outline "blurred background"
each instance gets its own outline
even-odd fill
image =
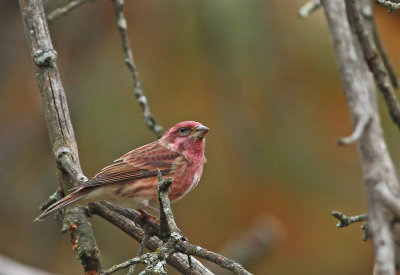
[[[372,248],[370,242],[363,242],[359,224],[339,230],[330,212],[336,209],[353,216],[366,211],[366,199],[356,146],[338,147],[336,140],[351,133],[349,116],[334,58],[329,34],[321,9],[305,20],[299,18],[296,12],[305,1],[219,0],[166,1],[148,0],[144,1],[127,1],[125,8],[132,48],[152,112],[164,129],[184,120],[200,121],[211,129],[207,137],[206,164],[201,182],[195,191],[173,205],[177,223],[191,242],[218,252],[224,251],[256,225],[271,233],[270,247],[246,267],[256,274],[366,274],[372,271]],[[35,68],[28,54],[17,1],[0,1],[0,171],[0,253],[20,262],[60,274],[82,274],[82,268],[71,249],[69,234],[60,234],[60,224],[52,219],[39,223],[32,222],[39,212],[38,207],[56,188],[55,164],[41,107],[41,98],[35,79]],[[144,124],[140,108],[133,95],[132,80],[125,65],[118,32],[113,19],[114,12],[111,1],[97,0],[84,5],[50,24],[53,43],[58,53],[58,64],[67,97],[84,173],[90,177],[125,152],[154,140],[155,136]],[[138,244],[115,227],[95,216],[92,221],[105,268],[134,256]],[[379,30],[396,72],[400,75],[400,36],[392,34],[398,29],[400,18],[398,13],[388,14],[384,8],[374,7]],[[400,162],[399,132],[391,122],[381,101],[381,112],[387,141],[395,164]],[[57,0],[46,6],[49,10],[68,2]]]

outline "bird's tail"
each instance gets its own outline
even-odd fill
[[[34,220],[35,221],[42,221],[50,215],[56,211],[61,209],[83,198],[88,194],[88,190],[82,187],[65,197],[51,205]]]

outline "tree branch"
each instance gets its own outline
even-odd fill
[[[374,17],[372,13],[372,7],[371,7],[367,9],[364,8],[362,11],[363,16],[370,22],[372,28],[373,38],[381,58],[389,75],[389,77],[394,88],[399,88],[398,79],[392,66],[390,62],[385,48],[379,36]]]
[[[364,115],[366,116],[360,116],[360,118],[356,121],[353,133],[349,136],[348,137],[344,137],[338,140],[338,144],[341,145],[349,145],[349,144],[357,142],[361,137],[363,135],[364,131],[368,124],[371,119],[371,117]]]
[[[394,243],[390,227],[393,213],[385,206],[384,199],[377,189],[382,185],[386,185],[393,192],[398,193],[398,179],[384,139],[377,107],[376,91],[372,77],[353,36],[346,12],[345,3],[340,0],[324,0],[322,3],[333,40],[333,44],[346,98],[348,103],[353,124],[363,116],[369,117],[370,122],[357,142],[362,166],[363,176],[367,191],[369,209],[368,218],[369,230],[372,234],[375,253],[375,274],[395,274],[395,260]],[[347,0],[346,3],[351,5],[353,0]]]
[[[108,203],[103,202],[101,203],[90,203],[89,206],[90,212],[103,218],[116,226],[139,242],[141,243],[146,234],[143,228],[153,228],[153,232],[159,232],[159,226],[151,221],[142,218],[139,222],[140,227],[133,222],[141,215],[137,210],[122,208],[117,206],[113,206]],[[192,269],[189,265],[186,256],[180,253],[176,253],[167,258],[167,263],[172,266],[180,272],[184,274],[190,274],[199,275],[203,274],[208,275],[213,274],[198,261],[194,259]],[[149,239],[146,243],[146,247],[151,251],[155,251],[162,245],[162,241],[158,238],[154,236]],[[118,209],[126,215],[113,211]],[[130,218],[125,217],[129,214]]]
[[[394,11],[392,10],[396,10],[400,9],[400,3],[395,3],[389,0],[375,0],[376,4],[380,5],[381,6],[386,7],[389,11],[390,12]]]
[[[331,215],[339,220],[339,222],[336,226],[339,228],[348,226],[353,223],[365,221],[369,220],[368,219],[368,214],[363,214],[355,216],[347,216],[344,214],[338,211],[332,211]]]
[[[60,17],[65,15],[70,11],[80,6],[81,5],[90,1],[95,1],[93,0],[71,0],[66,6],[59,8],[58,8],[54,10],[48,14],[47,19],[50,21],[57,19]]]
[[[305,4],[300,8],[298,13],[300,17],[305,18],[309,17],[311,14],[319,8],[321,7],[321,3],[320,0],[311,0]]]
[[[366,24],[361,12],[359,1],[351,0],[346,2],[346,6],[348,11],[348,14],[354,24],[354,28],[358,38],[365,59],[371,71],[388,107],[390,115],[392,119],[400,130],[400,106],[397,100],[389,75],[383,62],[375,46],[373,36],[370,31],[366,26]]]
[[[130,260],[106,270],[104,274],[110,274],[121,268],[126,268],[131,265],[139,262],[147,264],[147,272],[156,268],[164,273],[165,267],[163,263],[165,260],[184,274],[213,274],[194,259],[191,268],[189,263],[181,258],[183,254],[196,256],[205,259],[237,274],[251,274],[240,265],[234,261],[219,254],[189,243],[181,236],[180,232],[175,223],[168,196],[171,182],[169,179],[164,179],[158,172],[159,182],[158,194],[160,203],[160,224],[156,223],[152,220],[147,218],[137,219],[142,214],[132,209],[125,209],[117,206],[113,206],[108,203],[94,204],[89,205],[91,212],[100,216],[106,219],[139,241],[142,241],[145,236],[158,235],[149,239],[146,246],[152,251],[157,251],[157,253],[148,253]],[[145,228],[146,232],[135,224],[135,220],[143,228]],[[165,240],[164,244],[160,239]]]
[[[162,137],[163,129],[161,126],[157,124],[155,119],[150,110],[147,99],[142,89],[138,71],[135,63],[133,58],[133,54],[131,49],[127,32],[127,23],[124,14],[123,10],[124,6],[124,0],[112,0],[115,8],[115,21],[119,31],[121,39],[122,47],[125,54],[125,62],[132,76],[134,84],[134,93],[140,106],[141,106],[144,120],[149,129],[153,131],[158,138]]]
[[[71,188],[74,184],[83,179],[79,161],[78,151],[68,109],[66,97],[64,91],[56,64],[57,54],[52,45],[43,6],[41,0],[19,0],[20,7],[25,31],[30,53],[37,68],[37,80],[42,96],[45,118],[50,137],[53,152],[57,162],[59,184],[65,192]],[[85,272],[97,272],[101,269],[100,254],[92,231],[84,214],[84,208],[80,207],[75,207],[66,212],[65,221],[81,221],[75,224],[76,228],[71,233],[71,239],[77,241],[73,245],[83,265]],[[75,227],[71,222],[70,226]]]

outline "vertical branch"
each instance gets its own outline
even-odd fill
[[[31,56],[37,67],[37,82],[41,92],[43,104],[43,109],[47,126],[49,132],[53,153],[57,161],[59,185],[64,191],[68,190],[79,181],[87,180],[82,173],[79,161],[78,151],[68,109],[66,97],[64,91],[56,64],[57,54],[52,45],[43,6],[41,0],[19,0],[20,7],[26,36]],[[64,223],[64,228],[68,228],[71,232],[71,238],[73,241],[73,248],[78,252],[78,256],[83,264],[85,272],[97,272],[101,269],[100,256],[92,230],[89,225],[83,208],[75,207],[66,213]]]
[[[119,31],[121,39],[122,47],[125,54],[125,62],[131,73],[133,79],[134,85],[134,93],[142,109],[143,115],[145,122],[149,129],[153,131],[158,138],[162,137],[163,130],[161,126],[157,124],[155,119],[151,112],[148,104],[147,99],[142,89],[138,71],[136,67],[131,49],[127,32],[127,24],[126,19],[123,12],[124,4],[124,0],[112,0],[115,8],[115,21]]]
[[[375,274],[395,274],[395,265],[394,240],[389,228],[394,214],[387,206],[386,198],[379,190],[386,186],[393,192],[398,190],[398,180],[384,138],[377,107],[376,91],[373,79],[359,49],[347,18],[345,3],[340,0],[324,0],[322,3],[333,41],[333,45],[343,85],[344,91],[350,111],[350,115],[355,129],[358,122],[367,118],[368,122],[358,140],[358,148],[361,162],[364,181],[366,186],[369,210],[369,228],[372,234],[375,253]]]
[[[361,11],[360,2],[355,0],[351,1],[347,1],[346,5],[348,12],[349,19],[353,22],[352,26],[353,26],[359,42],[364,57],[372,73],[388,107],[390,115],[395,124],[400,128],[400,104],[398,103],[390,77],[385,65],[379,54],[375,45],[372,30],[373,22],[372,20],[366,21],[362,15]],[[366,5],[363,2],[365,9],[372,10],[370,1],[366,1]],[[371,28],[366,25],[370,22]]]

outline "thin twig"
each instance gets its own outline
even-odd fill
[[[338,144],[341,145],[348,145],[352,143],[357,142],[361,137],[371,118],[370,116],[361,116],[355,124],[353,133],[349,136],[348,137],[344,137],[338,140]]]
[[[131,49],[129,40],[127,32],[127,22],[123,12],[124,4],[124,0],[111,0],[114,4],[115,10],[115,21],[119,31],[121,39],[122,47],[125,54],[125,62],[131,73],[133,79],[134,85],[134,93],[142,109],[143,117],[148,128],[153,131],[158,138],[162,137],[163,129],[161,126],[157,124],[155,119],[150,110],[147,99],[142,89],[138,71],[135,63],[133,58],[133,54]]]
[[[60,17],[65,15],[70,11],[76,8],[85,3],[91,1],[95,1],[93,0],[73,0],[63,7],[59,8],[58,8],[54,10],[48,14],[47,19],[50,21],[57,19]]]
[[[175,222],[169,199],[168,196],[169,192],[169,188],[172,183],[172,178],[164,179],[159,169],[157,169],[157,174],[159,183],[158,188],[158,195],[160,206],[160,235],[166,237],[174,233],[181,233],[177,226]]]
[[[112,267],[99,274],[101,275],[108,275],[116,272],[122,269],[124,269],[132,265],[140,263],[145,263],[145,261],[148,255],[146,254],[147,255],[143,255],[140,257],[136,257],[128,260],[120,264],[115,265]]]
[[[191,244],[182,237],[179,230],[176,226],[175,221],[168,220],[173,218],[173,214],[168,211],[164,214],[165,218],[160,217],[160,221],[167,229],[171,234],[167,239],[166,243],[162,244],[158,238],[154,237],[150,238],[147,245],[151,251],[155,250],[159,251],[158,258],[160,260],[166,259],[171,265],[171,260],[178,256],[184,257],[182,254],[176,253],[176,250],[186,255],[190,255],[197,256],[212,262],[220,266],[237,274],[252,274],[244,269],[241,265],[234,261],[217,253],[207,250],[196,245]],[[112,211],[111,208],[101,204],[90,204],[90,209],[93,214],[99,215],[106,219],[140,241],[145,235],[144,231],[137,226],[131,219],[136,220],[136,217],[140,215],[136,210],[126,210],[119,207],[114,207]],[[159,198],[163,206],[159,208],[161,217],[164,209],[170,209],[170,205],[168,197],[168,192],[169,180],[159,176]],[[188,261],[184,259],[184,262],[175,263],[174,267],[185,268],[184,272],[179,269],[178,270],[186,274],[209,274],[210,271],[206,269],[204,270],[199,269],[198,261],[193,258],[193,267],[189,267]],[[150,228],[152,234],[157,231],[162,239],[166,239],[165,233],[160,233],[166,229],[161,230],[159,225],[150,220],[142,219],[137,223],[141,223],[141,227],[146,228]],[[151,264],[156,264],[156,261],[152,261]],[[119,215],[116,211],[121,212]]]
[[[385,66],[376,49],[372,35],[366,26],[361,11],[359,2],[355,0],[347,0],[346,5],[348,13],[352,20],[364,57],[368,65],[383,96],[392,119],[400,130],[400,104],[399,104]]]
[[[140,225],[140,228],[131,218],[135,219],[135,217],[139,217],[141,215],[138,211],[131,209],[127,209],[128,211],[123,212],[124,214],[131,213],[130,218],[113,210],[124,209],[116,206],[112,211],[107,202],[106,206],[104,203],[90,203],[89,206],[90,212],[103,218],[116,226],[139,242],[141,242],[146,234],[143,228],[147,226]],[[176,253],[167,258],[167,263],[171,265],[183,274],[204,275],[209,275],[214,274],[195,259],[193,261],[193,268],[189,267],[186,256],[180,253]],[[151,251],[155,251],[162,245],[162,241],[156,237],[151,237],[146,244],[147,248]],[[159,232],[159,226],[145,219],[141,219],[138,223],[147,223],[148,227],[158,227],[152,230]]]
[[[226,257],[215,252],[210,251],[206,249],[196,245],[194,245],[186,241],[179,242],[179,247],[181,252],[186,254],[196,256],[214,263],[223,268],[231,271],[236,274],[242,274],[249,275],[253,273],[251,273],[245,269],[239,264],[233,260]]]
[[[369,21],[372,29],[373,39],[377,48],[377,49],[387,71],[392,84],[394,88],[398,88],[399,84],[398,83],[398,79],[390,61],[385,48],[380,38],[374,17],[372,11],[372,7],[366,9],[365,8],[361,10],[361,11],[364,17],[365,18]]]
[[[145,235],[143,239],[137,252],[137,253],[136,257],[139,257],[143,255],[146,246],[146,242],[149,240],[150,236],[149,235]],[[133,275],[135,271],[136,265],[137,264],[132,264],[130,267],[128,272],[127,275]]]
[[[396,10],[400,9],[400,3],[395,3],[391,1],[387,0],[375,0],[376,3],[381,6],[386,7],[389,11],[390,12],[394,11],[392,10]]]
[[[339,221],[339,222],[336,226],[339,228],[348,226],[353,223],[365,221],[369,220],[368,219],[368,214],[363,214],[355,216],[347,216],[344,214],[338,211],[332,211],[331,213],[333,217],[337,218]]]
[[[320,0],[311,0],[305,4],[300,8],[298,13],[300,17],[305,18],[309,17],[311,14],[319,8],[321,7],[321,3]]]

